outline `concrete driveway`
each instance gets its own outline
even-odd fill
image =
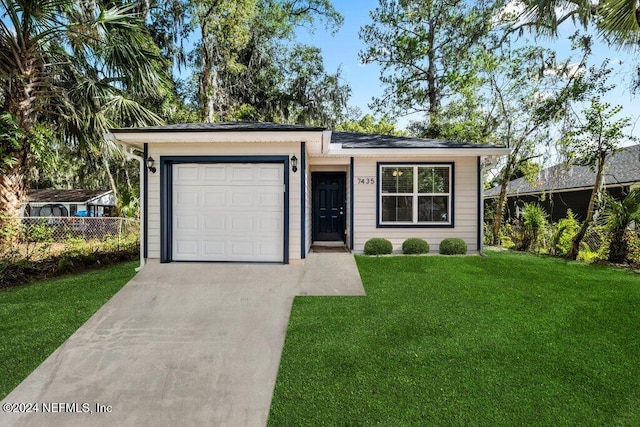
[[[180,425],[259,426],[266,424],[293,298],[297,295],[365,295],[352,254],[311,254],[304,263],[285,265],[179,263],[168,264],[150,263],[11,393],[2,402],[4,411],[6,403],[35,404],[39,412],[25,414],[0,412],[0,425]]]

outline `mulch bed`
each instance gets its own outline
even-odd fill
[[[23,260],[10,264],[6,261],[0,260],[0,290],[29,283],[33,281],[92,269],[118,263],[137,259],[139,254],[138,249],[115,252],[92,252],[87,254],[63,255],[59,255],[34,261],[27,261]]]

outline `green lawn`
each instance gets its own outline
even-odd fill
[[[368,297],[297,297],[294,302],[268,424],[272,425],[640,425],[640,274],[525,254],[490,252],[488,257],[356,257]]]
[[[0,291],[0,399],[2,399],[25,378],[125,284],[133,277],[136,262],[129,262],[71,276],[41,281],[23,286]]]

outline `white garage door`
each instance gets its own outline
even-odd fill
[[[173,260],[194,261],[283,261],[284,179],[284,168],[282,164],[232,164],[219,163],[215,164],[173,164],[173,181],[172,252]]]

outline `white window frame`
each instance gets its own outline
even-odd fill
[[[378,163],[378,184],[377,188],[378,206],[378,226],[387,227],[453,227],[453,208],[454,186],[453,173],[454,167],[454,163]],[[418,168],[447,168],[449,172],[449,193],[418,193]],[[383,168],[413,168],[413,193],[383,193],[383,181],[384,177]],[[412,196],[412,221],[383,221],[383,198],[389,196]],[[426,221],[418,222],[418,201],[420,196],[441,197],[447,197],[447,221]]]

